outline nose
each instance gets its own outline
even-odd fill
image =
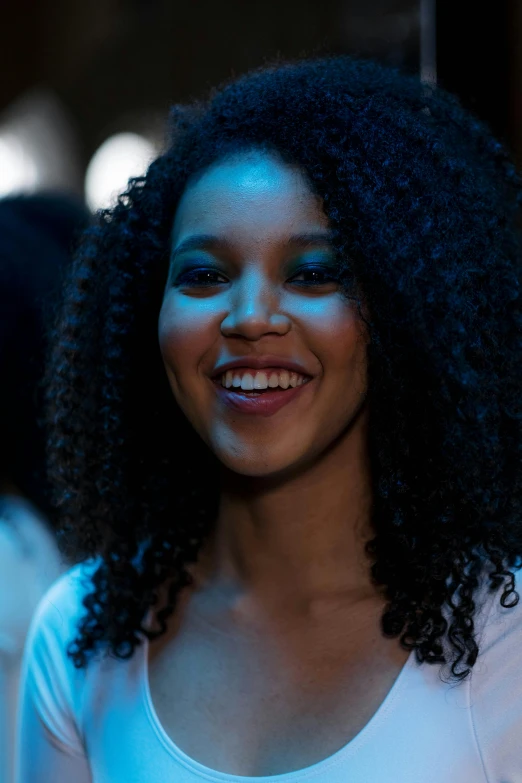
[[[280,311],[280,293],[276,285],[267,280],[260,269],[251,269],[249,273],[245,272],[241,279],[236,281],[230,293],[229,305],[227,313],[221,324],[221,331],[224,336],[241,336],[251,340],[255,340],[268,333],[285,334],[290,327],[290,319]]]

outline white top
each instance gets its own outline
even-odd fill
[[[32,623],[24,658],[17,783],[168,783],[224,783],[398,783],[522,783],[522,601],[513,609],[504,609],[499,605],[500,590],[489,595],[483,585],[477,619],[480,654],[471,676],[462,683],[440,681],[440,665],[418,664],[412,653],[382,705],[358,735],[330,757],[304,769],[280,775],[251,777],[234,775],[212,770],[186,755],[163,730],[151,702],[147,671],[147,642],[137,647],[132,658],[126,661],[99,655],[84,669],[77,670],[65,653],[65,644],[75,636],[75,618],[85,611],[80,604],[82,592],[88,589],[89,569],[95,567],[95,560],[73,568],[53,585],[41,602]],[[522,575],[516,572],[520,593]]]
[[[29,501],[14,495],[3,495],[0,519],[0,783],[13,783],[13,750],[21,663],[24,644],[33,613],[42,597],[49,587],[66,569],[62,561],[53,535],[47,523]]]

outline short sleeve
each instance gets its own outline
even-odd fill
[[[89,765],[80,726],[81,722],[85,670],[77,670],[65,652],[74,635],[81,605],[79,577],[82,569],[76,566],[55,582],[39,603],[31,622],[23,654],[16,747],[16,783],[52,783],[73,780],[77,783],[91,783]]]

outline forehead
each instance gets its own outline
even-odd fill
[[[290,166],[271,154],[258,152],[244,154],[216,163],[188,185],[179,203],[173,226],[173,238],[177,239],[195,231],[216,234],[241,234],[247,232],[252,239],[314,228],[327,228],[328,222],[322,208],[321,199],[313,193],[303,172],[296,166]]]

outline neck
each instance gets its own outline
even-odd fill
[[[204,556],[211,585],[227,592],[238,606],[250,604],[252,600],[272,601],[278,606],[308,611],[316,607],[341,600],[354,602],[378,595],[371,581],[368,560],[364,552],[364,543],[371,538],[371,486],[367,450],[367,416],[361,416],[355,426],[313,464],[290,477],[264,479],[224,474],[217,522]]]

